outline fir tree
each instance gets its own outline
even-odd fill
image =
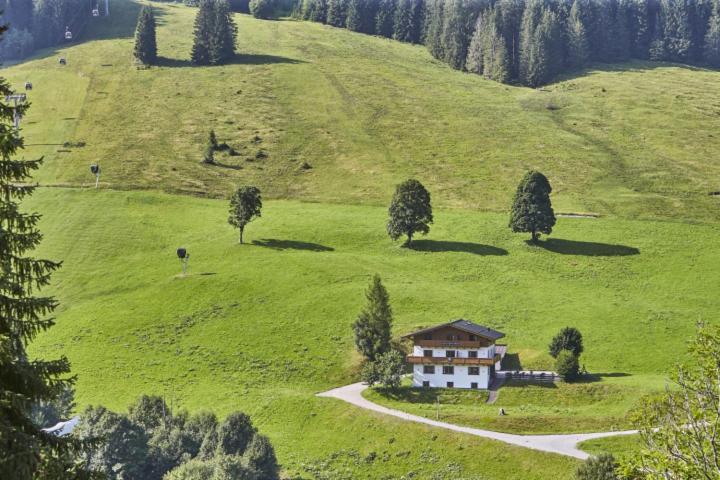
[[[513,232],[530,232],[532,242],[537,242],[540,234],[550,234],[556,220],[551,204],[550,195],[552,189],[547,179],[542,173],[535,171],[529,171],[524,177],[518,186],[513,203],[509,225]]]
[[[134,56],[140,62],[147,65],[151,65],[157,62],[156,25],[152,7],[148,5],[144,5],[140,11],[135,34],[135,39]]]
[[[215,164],[214,154],[218,149],[218,145],[216,136],[214,130],[210,130],[208,138],[208,142],[205,148],[203,158],[203,162],[207,164]]]
[[[49,284],[52,273],[60,267],[59,263],[33,258],[32,253],[43,237],[36,227],[40,217],[37,213],[25,213],[20,206],[21,201],[32,194],[35,187],[30,183],[31,173],[39,168],[42,160],[25,161],[11,159],[24,146],[13,125],[13,109],[2,103],[0,110],[0,340],[0,471],[5,479],[22,480],[42,477],[44,473],[58,471],[56,463],[64,463],[77,445],[73,441],[44,433],[31,419],[32,405],[57,399],[73,382],[68,377],[70,366],[65,356],[57,360],[29,359],[27,348],[37,335],[53,326],[53,320],[44,318],[55,310],[57,303],[54,298],[38,296],[37,291]],[[13,93],[7,82],[0,78],[0,99]],[[20,114],[25,112],[26,106],[19,106]]]
[[[411,43],[424,43],[425,39],[425,29],[426,7],[425,0],[414,0],[413,3],[412,32],[412,36]]]
[[[683,62],[689,58],[692,43],[688,12],[685,0],[660,0],[663,30],[663,36],[665,52],[669,60]]]
[[[440,59],[444,57],[442,38],[444,10],[444,0],[428,0],[425,21],[426,26],[425,37],[425,43],[429,51],[434,58]]]
[[[656,61],[665,60],[667,56],[663,34],[664,30],[661,16],[658,11],[655,16],[654,26],[649,47],[649,58]]]
[[[396,240],[403,236],[407,236],[406,246],[411,246],[412,238],[415,233],[428,234],[429,226],[433,221],[430,194],[420,182],[411,178],[398,185],[392,199],[389,209],[389,218],[387,226],[387,232],[392,239]]]
[[[509,68],[509,75],[510,79],[517,78],[518,74],[519,53],[520,43],[520,30],[525,3],[525,0],[501,0],[496,3],[496,10],[498,14],[496,25],[504,39],[507,52]]]
[[[327,19],[327,24],[337,27],[345,27],[347,18],[347,0],[328,0]]]
[[[310,19],[310,20],[315,22],[326,23],[327,19],[327,10],[328,6],[327,4],[327,0],[316,0],[316,6]]]
[[[214,0],[200,0],[198,11],[195,18],[194,27],[194,41],[191,53],[191,60],[193,64],[200,65],[209,65],[211,61],[213,20],[214,14]]]
[[[398,0],[394,18],[393,38],[399,41],[406,42],[413,42],[413,0]]]
[[[629,21],[630,11],[627,2],[623,0],[619,0],[616,4],[611,19],[611,43],[610,54],[612,62],[623,61],[629,58],[631,51],[631,34]]]
[[[646,60],[649,56],[649,51],[651,39],[650,30],[650,16],[648,0],[625,0],[628,4],[630,19],[630,28],[632,57]]]
[[[476,21],[473,35],[468,48],[468,54],[466,60],[466,70],[472,73],[482,74],[483,70],[485,39],[487,33],[485,25],[486,23],[486,12],[481,12]]]
[[[586,28],[583,22],[583,14],[582,10],[584,6],[584,0],[575,0],[571,9],[567,27],[568,35],[568,62],[571,67],[575,68],[579,68],[585,65],[589,58],[589,47]]]
[[[394,28],[395,6],[395,0],[380,0],[375,24],[375,30],[378,35],[389,38],[393,37]]]
[[[538,0],[529,0],[523,15],[521,24],[518,74],[520,82],[525,85],[536,86],[534,79],[542,75],[537,71],[542,67],[538,57],[539,52],[536,40],[536,31],[542,15],[542,3]]]
[[[234,22],[227,0],[214,0],[213,11],[213,21],[210,56],[210,63],[214,65],[219,65],[224,63],[231,59],[235,54],[235,45],[237,34],[237,28]]]
[[[479,2],[475,0],[447,0],[444,7],[442,34],[441,38],[444,61],[456,69],[464,69],[467,51],[473,32],[473,28],[479,12]]]
[[[720,68],[720,0],[715,0],[713,8],[713,12],[709,22],[709,26],[705,38],[704,57],[708,64],[716,68]]]
[[[376,274],[373,278],[371,284],[366,292],[367,305],[359,315],[353,325],[356,346],[358,350],[368,361],[372,362],[376,360],[378,356],[389,351],[391,346],[392,312],[387,291],[382,284],[380,277]]]
[[[483,73],[486,78],[500,82],[505,82],[509,80],[510,76],[510,70],[508,54],[504,37],[502,36],[498,27],[499,19],[498,11],[495,9],[488,13],[488,17],[486,21],[486,31],[483,37]]]
[[[367,2],[373,0],[349,0],[347,11],[346,28],[352,31],[368,33],[366,25],[367,19],[366,17],[367,13],[366,11],[368,7]]]

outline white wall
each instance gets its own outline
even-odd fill
[[[478,358],[493,358],[495,354],[495,345],[488,347],[478,348],[474,349],[464,348],[424,348],[418,345],[415,345],[413,351],[413,356],[423,356],[423,350],[433,350],[433,357],[439,357],[446,358],[446,350],[454,350],[457,358],[469,358],[468,352],[473,350],[478,352]]]
[[[418,387],[422,387],[424,381],[430,381],[430,388],[446,387],[449,381],[454,382],[454,388],[471,388],[471,382],[478,382],[478,389],[487,389],[489,385],[489,366],[479,365],[479,375],[468,375],[468,366],[462,365],[454,365],[454,375],[446,375],[442,373],[442,369],[443,365],[435,365],[435,374],[423,374],[423,365],[419,364],[415,364],[413,370],[413,386]]]

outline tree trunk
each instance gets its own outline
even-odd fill
[[[536,231],[534,230],[532,230],[532,243],[537,243],[538,239],[538,235]]]
[[[407,237],[408,235],[407,243],[406,241],[406,246],[409,247],[411,246],[413,233],[412,232],[408,232]]]
[[[242,244],[243,244],[243,239],[244,227],[241,227],[240,230],[239,243]]]

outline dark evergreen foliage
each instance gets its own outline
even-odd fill
[[[194,30],[194,41],[191,53],[191,60],[194,65],[216,65],[225,63],[235,55],[235,44],[237,33],[237,28],[233,20],[227,0],[200,0],[199,9],[195,19]]]
[[[249,10],[252,15],[256,18],[265,19],[270,19],[274,14],[275,4],[274,0],[250,0],[249,5]]]
[[[555,215],[551,205],[550,196],[552,189],[547,179],[542,173],[535,171],[529,171],[518,186],[513,203],[509,225],[513,232],[526,232],[531,233],[533,242],[537,241],[541,233],[550,234],[556,221]]]
[[[379,276],[375,275],[366,293],[367,304],[354,323],[353,328],[356,347],[366,360],[373,362],[382,354],[389,351],[391,346],[392,312],[387,291],[383,285]]]
[[[557,374],[561,376],[566,382],[572,382],[578,379],[580,375],[579,357],[567,350],[563,350],[559,354],[556,360],[555,369]]]
[[[278,473],[279,469],[274,449],[271,443],[267,437],[256,433],[243,454],[244,464],[251,470],[258,473],[258,480],[276,480],[280,477]]]
[[[42,160],[14,160],[15,156],[25,143],[13,127],[13,109],[0,100],[0,471],[4,479],[23,480],[47,476],[49,471],[66,470],[60,465],[72,460],[71,456],[79,444],[44,432],[33,420],[32,408],[43,402],[51,402],[62,396],[72,383],[69,361],[64,357],[54,360],[30,359],[26,349],[38,334],[47,330],[55,324],[47,317],[58,307],[55,298],[38,296],[38,291],[49,284],[52,273],[60,267],[60,263],[35,258],[32,253],[43,238],[37,227],[41,215],[26,212],[20,203],[33,194],[35,187],[31,181],[31,174],[40,167]],[[4,79],[0,79],[0,99],[13,92]],[[23,114],[27,106],[18,106]]]
[[[591,62],[622,62],[632,58],[671,61],[720,66],[720,22],[716,0],[329,0],[325,11],[325,0],[304,0],[301,17],[305,19],[323,22],[361,32],[374,32],[400,41],[425,44],[432,55],[458,69],[464,69],[501,82],[522,84],[535,87],[548,83],[565,70],[583,68]]]
[[[406,246],[410,246],[415,233],[427,234],[433,219],[430,194],[420,182],[412,178],[398,185],[392,199],[389,209],[389,218],[387,226],[387,232],[394,241],[403,236],[407,236]]]
[[[134,57],[140,62],[147,65],[157,64],[156,24],[151,5],[144,5],[141,9],[136,28],[135,36]]]

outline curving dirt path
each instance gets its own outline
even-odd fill
[[[580,459],[589,458],[589,454],[577,448],[577,444],[588,440],[612,436],[636,434],[637,430],[572,434],[524,435],[512,434],[461,426],[422,417],[382,406],[372,402],[363,397],[362,392],[369,387],[362,383],[356,383],[317,394],[318,397],[336,398],[362,408],[406,420],[499,441],[509,444],[542,451],[564,455]]]

